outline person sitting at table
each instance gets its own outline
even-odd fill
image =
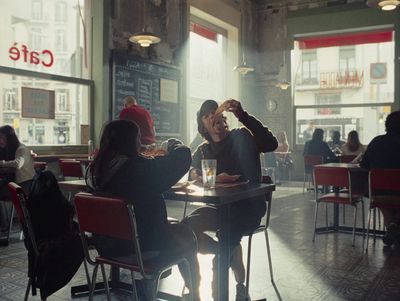
[[[335,130],[334,132],[333,130],[331,137],[331,141],[328,142],[328,145],[332,151],[336,154],[341,154],[341,146],[346,143],[339,138],[341,138],[341,134],[339,131]]]
[[[190,269],[192,274],[193,294],[195,301],[200,301],[199,290],[200,278],[197,257],[197,245],[192,232],[185,224],[168,224],[166,206],[162,193],[171,188],[189,169],[191,161],[190,149],[184,146],[177,139],[170,139],[167,148],[167,155],[156,157],[147,157],[139,154],[140,142],[140,132],[138,127],[134,122],[126,120],[114,120],[105,125],[101,136],[100,147],[97,155],[89,168],[88,182],[95,193],[105,193],[111,196],[123,198],[133,203],[136,217],[141,249],[143,251],[159,251],[163,257],[177,250],[186,250],[187,258],[190,264]],[[116,257],[133,254],[133,247],[131,242],[100,236],[95,236],[95,246],[101,255]],[[189,287],[189,275],[182,262],[179,267],[187,287]]]
[[[20,142],[15,132],[14,128],[8,125],[0,126],[0,148],[2,151],[2,160],[0,160],[0,178],[2,173],[4,176],[0,182],[0,200],[10,199],[10,195],[6,184],[10,181],[14,181],[22,187],[24,191],[28,194],[32,179],[35,174],[32,156],[30,150],[26,148],[26,146]],[[6,226],[7,227],[5,209],[2,205],[0,208],[0,214],[1,226],[4,231]]]
[[[277,164],[277,170],[276,177],[281,180],[284,176],[289,174],[289,170],[294,168],[293,160],[289,152],[289,145],[286,132],[285,131],[281,131],[277,133],[278,146],[275,152]]]
[[[231,99],[226,101],[219,107],[217,102],[213,100],[205,100],[197,114],[198,132],[204,137],[205,141],[195,151],[192,158],[192,168],[189,175],[192,180],[200,180],[202,176],[201,165],[201,159],[217,159],[217,182],[229,180],[232,175],[240,175],[239,181],[249,181],[255,183],[261,183],[260,152],[273,152],[278,147],[278,142],[272,133],[258,120],[244,111],[239,101]],[[233,203],[230,208],[230,236],[231,260],[230,265],[233,271],[237,283],[236,300],[245,300],[245,270],[242,257],[242,249],[240,243],[242,236],[250,231],[256,229],[265,213],[266,206],[264,197],[256,197]],[[218,230],[220,226],[218,219],[218,207],[205,206],[195,210],[182,221],[190,226],[197,235],[199,253],[207,253],[216,254],[218,247],[218,243],[204,232],[209,231],[216,231],[218,237]],[[232,112],[245,127],[229,130],[223,111]],[[218,293],[217,280],[217,263],[215,257],[213,263],[213,271],[212,292],[214,300],[217,300]]]
[[[143,150],[154,147],[156,142],[155,133],[154,122],[150,112],[138,104],[136,98],[132,96],[127,96],[123,99],[124,107],[119,114],[119,119],[123,119],[133,121],[138,125],[141,134],[140,138],[141,146]]]
[[[313,131],[312,139],[306,142],[304,147],[303,156],[306,155],[318,155],[323,157],[325,162],[328,160],[333,160],[336,156],[329,147],[327,143],[323,140],[324,133],[323,129],[318,128]]]
[[[360,163],[360,167],[368,169],[379,168],[400,169],[400,111],[394,111],[388,115],[385,122],[386,134],[377,136],[369,143]],[[396,241],[400,243],[400,210],[394,209],[380,208],[384,218],[384,223],[387,231],[382,241],[387,245],[392,245]]]
[[[357,156],[365,151],[365,146],[360,143],[358,132],[354,130],[353,130],[348,133],[347,142],[341,146],[340,150],[342,155],[350,156],[352,155]],[[357,163],[359,162],[355,162],[353,163]]]

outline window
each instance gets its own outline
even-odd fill
[[[32,0],[32,19],[35,20],[42,20],[42,0]]]
[[[57,102],[57,110],[60,112],[64,112],[69,111],[68,108],[68,92],[64,90],[60,90],[62,91],[57,92],[56,96]]]
[[[56,30],[55,41],[55,49],[56,51],[60,51],[62,52],[67,51],[67,46],[66,35],[65,30]]]
[[[297,86],[295,81],[292,89],[296,118],[296,143],[302,144],[310,138],[310,129],[320,128],[324,129],[328,138],[330,131],[339,130],[344,140],[350,130],[358,131],[362,144],[368,144],[372,138],[384,132],[384,121],[387,115],[391,112],[394,101],[394,60],[395,56],[394,31],[390,28],[377,30],[363,31],[354,30],[350,33],[334,35],[325,35],[314,37],[301,37],[296,39],[292,55],[292,72],[298,80]],[[312,86],[303,86],[310,81],[317,84]],[[301,68],[295,68],[300,64]]]
[[[355,57],[355,48],[356,47],[353,46],[349,47],[341,47],[339,50],[339,70],[342,75],[347,74],[356,70]]]
[[[30,43],[32,47],[35,51],[41,51],[42,49],[42,32],[41,28],[31,28],[31,43]]]
[[[16,93],[15,89],[6,89],[4,94],[4,98],[3,107],[4,111],[13,111],[17,110],[17,104]]]
[[[55,21],[58,22],[66,22],[67,20],[67,6],[65,2],[63,2],[58,1],[55,5]]]
[[[316,95],[316,104],[322,107],[318,108],[316,114],[321,115],[329,115],[340,114],[341,112],[341,108],[336,106],[331,106],[340,104],[340,95],[336,94],[318,94],[320,95]]]
[[[316,51],[306,51],[302,53],[302,84],[316,84],[318,83],[317,74],[317,55]]]

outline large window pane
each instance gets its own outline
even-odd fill
[[[28,145],[74,145],[88,142],[81,140],[81,130],[87,131],[89,123],[89,88],[88,86],[36,78],[26,77],[4,74],[0,74],[0,88],[3,104],[0,108],[0,125],[8,124],[14,127],[21,142]],[[49,91],[54,91],[54,99],[55,119],[26,118],[22,116],[22,87],[42,89]]]
[[[387,30],[381,42],[376,42],[379,38],[375,32],[369,33],[355,34],[354,40],[360,40],[362,44],[348,45],[340,45],[328,47],[324,43],[328,38],[321,38],[322,42],[318,43],[318,38],[313,38],[313,49],[304,48],[304,41],[295,42],[295,47],[292,53],[292,72],[295,76],[293,82],[294,104],[298,106],[307,105],[317,105],[315,94],[332,93],[340,94],[340,104],[394,103],[394,42],[392,30]],[[329,43],[340,44],[340,38],[333,36]],[[343,39],[343,43],[349,43],[349,39]],[[388,39],[386,33],[393,38]],[[316,47],[319,43],[321,47]]]
[[[7,8],[0,10],[0,18],[2,22],[2,27],[0,43],[0,65],[8,67],[74,77],[89,78],[89,72],[87,47],[90,40],[90,33],[86,27],[87,22],[84,18],[89,15],[89,0],[60,1],[48,0],[15,0],[7,2]],[[58,62],[62,62],[62,68]]]
[[[345,140],[348,133],[352,130],[358,131],[361,143],[367,144],[376,136],[385,133],[384,121],[390,112],[390,106],[374,106],[372,107],[347,107],[337,108],[325,107],[325,111],[320,112],[324,108],[296,108],[296,143],[301,144],[311,139],[312,132],[308,129],[322,128],[325,132],[325,138],[329,139],[332,131],[337,130],[341,133],[342,139]],[[340,112],[335,111],[340,109]]]

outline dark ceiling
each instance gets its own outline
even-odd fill
[[[365,0],[251,0],[255,3],[265,8],[269,8],[273,9],[276,8],[287,7],[289,11],[297,10],[302,9],[308,9],[331,6],[342,5],[357,3],[365,3]]]

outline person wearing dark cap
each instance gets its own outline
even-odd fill
[[[156,141],[155,137],[154,122],[149,111],[148,111],[138,104],[136,99],[132,96],[127,96],[123,99],[124,107],[120,113],[119,119],[129,120],[135,122],[138,126],[140,130],[142,149],[146,149],[150,147],[153,147]]]
[[[225,182],[230,180],[247,181],[260,184],[262,178],[260,160],[260,152],[273,152],[278,146],[277,138],[258,120],[244,111],[239,101],[229,99],[220,106],[213,100],[205,100],[197,115],[198,131],[206,140],[197,148],[192,157],[192,167],[190,171],[190,176],[192,180],[201,178],[201,159],[217,159],[217,182]],[[245,274],[240,243],[242,236],[258,226],[266,210],[266,205],[263,197],[256,197],[233,203],[230,208],[230,231],[231,265],[237,284],[236,300],[251,300],[246,298],[244,282]],[[204,232],[209,231],[216,231],[218,236],[219,223],[218,218],[218,207],[205,206],[197,209],[185,218],[182,222],[188,224],[194,231],[198,239],[199,252],[216,254],[218,246],[216,241]],[[223,111],[232,112],[245,127],[229,129]],[[216,273],[216,258],[213,262],[213,299],[217,300]]]
[[[385,122],[386,134],[377,136],[369,143],[360,163],[360,167],[367,169],[379,168],[400,169],[400,111],[394,111],[388,115]],[[388,208],[380,208],[384,218],[384,222],[386,229],[386,233],[383,239],[384,244],[390,246],[396,241],[400,244],[400,210]],[[389,192],[389,194],[393,194],[393,192]]]

